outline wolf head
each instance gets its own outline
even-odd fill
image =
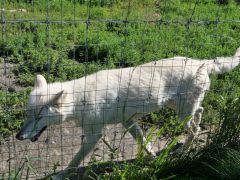
[[[64,109],[63,111],[64,106],[62,102],[66,99],[67,93],[63,90],[56,90],[59,88],[51,88],[51,85],[48,85],[45,79],[42,75],[37,75],[34,89],[30,94],[28,105],[27,116],[23,126],[17,134],[16,137],[19,140],[29,139],[34,142],[34,141],[38,140],[39,137],[44,130],[49,126],[53,124],[60,124],[65,118],[63,114]]]

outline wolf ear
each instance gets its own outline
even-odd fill
[[[47,86],[47,82],[45,78],[41,75],[37,75],[36,77],[35,84],[35,88],[39,88]]]
[[[54,105],[62,106],[60,105],[62,105],[65,98],[66,98],[67,94],[64,90],[60,91],[59,93],[55,94],[52,100],[51,99],[51,104]]]

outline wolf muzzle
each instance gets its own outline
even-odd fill
[[[44,126],[35,136],[30,139],[33,143],[34,142],[38,140],[40,136],[44,131],[47,127],[48,126]],[[17,132],[16,139],[21,140],[27,139],[23,137],[25,136],[21,133],[23,132],[19,132],[18,134]]]
[[[20,133],[22,132],[20,132],[16,134],[16,139],[20,140],[24,140],[24,138],[22,134]]]

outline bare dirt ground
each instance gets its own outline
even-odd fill
[[[22,178],[26,177],[29,168],[29,175],[30,179],[34,179],[43,177],[52,172],[56,164],[57,170],[61,170],[65,168],[83,144],[82,143],[83,138],[81,128],[77,127],[72,123],[64,123],[64,124],[47,129],[41,136],[37,142],[23,141],[19,141],[15,139],[14,135],[0,144],[0,180],[3,173],[5,177],[9,177],[9,171],[11,176],[15,175],[19,168],[23,168]],[[91,154],[81,162],[80,166],[86,166],[92,161],[99,161],[103,162],[110,161],[118,161],[134,159],[138,151],[138,143],[133,139],[129,133],[125,133],[125,131],[120,124],[116,125],[111,125],[106,127],[103,133],[103,137],[104,141],[101,139]],[[169,139],[168,137],[163,137],[156,139],[153,137],[152,145],[155,152],[161,151],[166,145]],[[185,135],[182,135],[179,140],[183,142],[185,139]],[[115,152],[111,151],[116,148]]]
[[[83,144],[82,143],[83,138],[80,127],[74,127],[74,123],[68,124],[67,123],[55,127],[45,131],[37,142],[23,141],[19,141],[15,139],[14,135],[4,142],[1,142],[0,149],[0,174],[7,173],[18,169],[24,164],[25,172],[30,163],[34,172],[31,171],[31,175],[33,179],[37,177],[40,178],[49,173],[53,170],[54,164],[59,164],[58,170],[64,169],[78,151]],[[132,138],[130,134],[125,134],[125,131],[120,124],[106,127],[103,137],[104,141],[101,139],[93,151],[79,166],[86,166],[91,161],[118,161],[132,159],[136,157],[138,143]],[[167,139],[158,139],[154,144],[154,151],[158,151],[165,146]],[[115,153],[112,149],[116,149]],[[28,158],[29,162],[26,162]]]
[[[0,89],[5,90],[10,92],[14,92],[19,91],[23,89],[24,88],[17,84],[16,78],[13,73],[14,64],[9,63],[4,61],[2,57],[0,60]]]

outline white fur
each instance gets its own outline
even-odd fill
[[[42,75],[37,76],[35,88],[30,94],[29,105],[29,116],[20,132],[24,134],[24,139],[30,139],[40,131],[46,125],[58,124],[68,120],[75,120],[79,126],[83,127],[85,139],[84,150],[82,147],[69,165],[69,167],[76,167],[92,149],[101,137],[102,129],[106,124],[122,123],[125,128],[127,128],[135,139],[141,135],[141,131],[139,127],[133,120],[135,115],[155,111],[165,105],[175,109],[180,118],[183,119],[188,116],[192,117],[187,126],[189,130],[189,138],[187,142],[189,144],[198,132],[203,110],[201,103],[207,90],[209,90],[210,84],[209,73],[222,73],[231,70],[239,64],[240,47],[234,57],[223,57],[212,60],[199,60],[183,57],[177,57],[155,61],[135,67],[105,70],[71,81],[48,84]],[[154,154],[149,144],[146,149],[153,154]],[[42,107],[37,123],[36,116]]]

